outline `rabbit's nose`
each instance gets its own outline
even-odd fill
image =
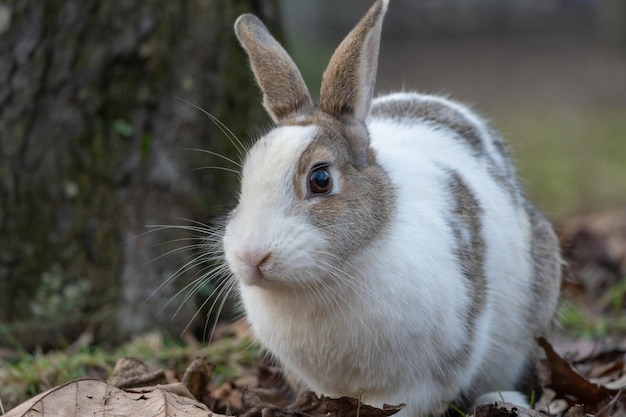
[[[247,266],[252,276],[252,279],[265,279],[269,268],[270,268],[271,251],[269,249],[261,248],[251,248],[241,253],[240,258],[243,263]]]
[[[262,273],[264,272],[263,271],[267,266],[269,262],[268,262],[272,254],[268,251],[265,255],[261,254],[256,257],[254,261],[256,265],[257,270],[258,270]]]

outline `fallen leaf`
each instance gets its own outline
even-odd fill
[[[182,382],[197,400],[206,404],[208,400],[207,397],[209,384],[216,365],[208,363],[206,359],[198,356],[186,369],[182,379]]]
[[[117,361],[113,371],[106,382],[121,389],[137,387],[150,386],[167,383],[167,379],[163,370],[151,370],[145,363],[138,359],[134,358],[120,358]]]
[[[324,416],[345,417],[351,416],[352,417],[387,417],[397,413],[404,408],[404,404],[396,405],[389,405],[385,404],[382,408],[379,408],[363,404],[358,399],[347,397],[343,397],[335,399],[322,396],[321,399],[321,412],[320,417]]]
[[[193,400],[197,400],[183,383],[179,382],[179,383],[166,384],[153,386],[139,387],[124,389],[125,392],[132,394],[149,394],[155,391],[160,391],[167,392],[173,394]]]
[[[549,369],[549,381],[542,381],[545,386],[553,390],[559,398],[566,399],[570,405],[581,404],[585,406],[585,410],[589,412],[595,412],[607,403],[617,394],[617,390],[611,390],[597,384],[592,383],[576,372],[567,361],[560,357],[545,338],[537,338],[538,342],[545,352],[547,357],[546,363]]]
[[[581,405],[578,405],[578,404],[571,407],[567,411],[563,416],[564,417],[586,417],[586,413],[584,411],[584,407]]]
[[[78,379],[59,386],[38,395],[23,403],[7,413],[4,417],[46,417],[61,416],[92,417],[96,415],[106,415],[188,417],[226,417],[211,413],[204,405],[192,399],[183,397],[158,387],[148,392],[126,392],[102,381],[94,379]]]
[[[314,393],[310,391],[305,392],[298,397],[294,403],[285,407],[280,407],[266,401],[256,392],[252,390],[245,390],[243,397],[243,405],[249,410],[240,417],[272,417],[295,416],[320,417],[388,417],[400,411],[405,405],[390,406],[385,404],[381,409],[361,403],[358,399],[348,397],[332,398],[324,396],[318,396]]]

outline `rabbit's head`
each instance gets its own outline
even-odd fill
[[[253,72],[263,94],[263,105],[277,126],[254,144],[244,159],[239,204],[231,214],[224,237],[224,246],[228,263],[235,275],[246,285],[302,284],[331,279],[351,256],[383,234],[394,208],[394,194],[388,177],[376,161],[365,122],[371,103],[375,81],[382,21],[388,2],[379,0],[337,48],[323,76],[319,106],[313,103],[299,70],[287,53],[254,15],[243,15],[235,23],[236,34],[248,54]]]

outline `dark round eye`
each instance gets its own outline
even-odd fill
[[[329,171],[327,166],[321,166],[323,167],[314,168],[309,174],[309,189],[312,194],[325,194],[330,192],[332,188],[332,178]]]

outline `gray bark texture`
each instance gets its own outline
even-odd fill
[[[61,338],[69,342],[86,328],[97,328],[100,335],[113,340],[159,326],[180,334],[198,307],[190,301],[175,315],[182,301],[174,295],[197,276],[199,269],[193,269],[162,289],[157,288],[199,252],[186,251],[160,256],[192,241],[176,243],[182,234],[173,230],[150,232],[146,225],[191,224],[183,218],[208,223],[232,198],[237,178],[233,173],[200,168],[208,166],[229,166],[223,160],[192,149],[205,149],[238,159],[237,151],[203,113],[177,97],[190,101],[221,119],[239,138],[246,139],[253,125],[266,124],[259,102],[259,92],[254,84],[244,56],[233,35],[232,24],[240,13],[251,12],[260,16],[275,33],[279,15],[277,0],[117,0],[0,0],[0,344],[53,345]]]

